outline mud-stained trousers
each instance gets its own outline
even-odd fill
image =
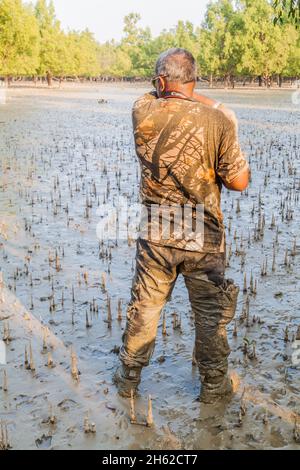
[[[155,342],[160,315],[165,303],[169,300],[177,278],[180,272],[184,277],[195,322],[195,354],[201,377],[202,387],[209,391],[213,391],[222,385],[227,372],[230,349],[227,341],[226,326],[232,319],[235,314],[238,290],[231,280],[225,280],[224,276],[225,266],[225,253],[205,253],[193,252],[170,247],[159,246],[142,239],[137,240],[136,269],[133,281],[131,300],[127,312],[127,322],[119,357],[125,366],[132,368],[140,368],[148,365],[154,349]]]

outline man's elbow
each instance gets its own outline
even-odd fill
[[[244,171],[233,180],[229,183],[227,183],[223,182],[225,187],[230,190],[242,192],[243,191],[247,188],[250,180],[250,173],[248,168]]]

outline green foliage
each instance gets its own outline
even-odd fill
[[[36,18],[39,26],[40,42],[40,65],[37,71],[41,75],[46,73],[47,71],[55,73],[60,73],[60,52],[64,45],[62,41],[62,35],[59,22],[55,18],[54,8],[52,2],[48,7],[46,1],[47,0],[38,0],[35,8]]]
[[[228,75],[236,73],[237,64],[240,58],[239,50],[236,46],[235,35],[238,28],[236,25],[237,19],[234,12],[231,0],[220,0],[216,2],[211,2],[208,6],[204,22],[199,32],[199,46],[198,63],[202,74],[207,75]]]
[[[300,0],[274,0],[273,4],[275,11],[274,24],[280,23],[283,24],[287,19],[292,22],[299,28],[300,22]]]
[[[117,45],[112,41],[99,46],[98,51],[98,59],[100,70],[100,75],[105,76],[119,77],[123,77],[129,74],[132,68],[132,64],[130,59],[128,55],[123,51],[121,47]]]
[[[300,74],[300,63],[296,61],[299,54],[299,35],[294,25],[290,22],[286,22],[280,25],[274,25],[274,11],[270,3],[266,0],[238,0],[234,2],[230,0],[220,0],[209,4],[205,20],[199,33],[200,53],[198,61],[202,73],[228,77],[239,76],[260,76],[267,78],[275,74],[285,75],[293,71],[294,75]],[[293,62],[293,67],[288,66]]]
[[[156,37],[152,37],[150,29],[140,27],[140,16],[134,12],[124,17],[124,35],[119,43],[112,40],[100,45],[89,30],[64,32],[55,14],[52,0],[36,0],[34,7],[23,0],[0,0],[0,76],[30,75],[47,76],[50,84],[51,76],[95,77],[99,76],[116,77],[136,77],[147,78],[153,75],[156,59],[161,52],[172,47],[182,47],[191,51],[197,59],[199,74],[205,77],[232,80],[237,76],[262,77],[269,78],[275,74],[294,77],[300,75],[300,41],[299,30],[296,26],[299,18],[299,0],[274,0],[274,6],[271,0],[213,0],[208,4],[205,18],[202,25],[196,27],[190,22],[179,21],[176,26],[168,30],[164,30]]]
[[[0,0],[0,75],[7,76],[31,74],[39,65],[39,34],[37,22],[34,16],[31,6],[24,6],[20,0]]]
[[[152,40],[151,33],[149,28],[143,29],[138,26],[140,18],[139,14],[132,13],[124,18],[124,37],[121,43],[121,49],[124,55],[127,55],[132,65],[130,72],[130,75],[140,77],[148,76],[153,64],[151,60],[153,56],[152,49]]]
[[[236,35],[235,40],[239,45],[241,53],[237,70],[243,74],[254,75],[260,75],[265,77],[269,77],[273,74],[280,74],[286,67],[289,54],[297,40],[297,33],[294,27],[289,24],[283,25],[273,25],[273,7],[264,0],[241,0],[239,4],[240,8],[237,14],[240,18],[240,25]]]
[[[98,59],[98,46],[92,33],[87,30],[80,32],[71,32],[67,37],[68,49],[69,67],[66,71],[68,75],[76,75],[84,77],[97,76],[100,74],[100,65]]]

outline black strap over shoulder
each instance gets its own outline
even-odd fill
[[[162,98],[166,99],[170,98],[174,98],[181,99],[189,101],[195,102],[197,101],[187,96],[183,93],[175,91],[167,91],[163,94]]]

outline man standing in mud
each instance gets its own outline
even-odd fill
[[[194,57],[187,50],[175,48],[166,51],[159,56],[156,65],[156,75],[153,80],[155,91],[145,94],[135,102],[133,109],[133,125],[136,150],[141,166],[141,199],[147,213],[143,218],[142,231],[137,242],[136,267],[131,299],[127,313],[127,323],[119,356],[121,363],[114,375],[114,381],[121,396],[130,396],[131,390],[135,393],[140,382],[142,368],[148,365],[153,352],[159,319],[165,303],[169,300],[178,275],[183,274],[195,321],[195,356],[200,371],[201,385],[200,400],[205,403],[213,403],[232,394],[232,384],[228,374],[228,357],[230,350],[227,340],[226,326],[234,317],[239,289],[231,280],[225,279],[225,237],[222,212],[220,206],[222,185],[231,190],[242,191],[247,187],[249,179],[249,168],[237,142],[237,125],[233,114],[219,103],[195,93],[196,69]]]

